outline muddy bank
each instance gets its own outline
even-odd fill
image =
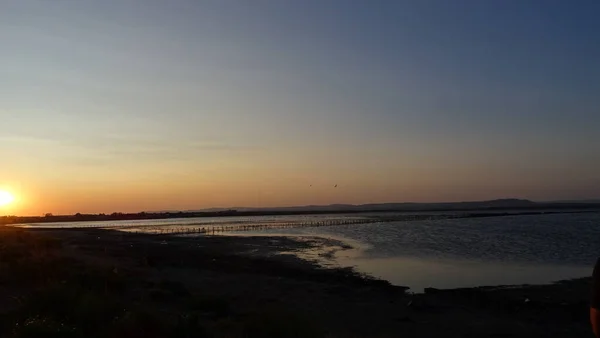
[[[443,335],[454,337],[589,337],[587,310],[589,280],[583,279],[542,286],[440,290],[428,289],[426,293],[417,295],[407,294],[404,288],[358,274],[350,269],[325,268],[282,252],[301,251],[325,256],[343,245],[333,240],[310,238],[299,240],[281,237],[181,237],[134,234],[105,230],[3,229],[0,233],[0,258],[3,272],[0,287],[1,336],[33,337],[24,327],[35,327],[39,336],[48,336],[48,332],[60,331],[62,336],[119,337],[132,336],[132,332],[143,332],[146,337],[428,337]],[[79,313],[94,309],[88,318],[42,300],[55,293]],[[81,301],[96,298],[112,302],[106,305],[103,301]]]

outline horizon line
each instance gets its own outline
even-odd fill
[[[475,200],[470,200],[451,202],[392,202],[370,203],[353,204],[345,203],[315,204],[301,205],[275,206],[253,207],[245,207],[241,206],[233,207],[211,207],[195,209],[151,210],[143,210],[135,212],[124,212],[120,211],[106,212],[96,212],[92,213],[84,212],[78,212],[70,214],[56,214],[49,212],[42,215],[0,215],[0,217],[40,217],[49,214],[56,216],[69,216],[78,214],[87,215],[95,215],[130,214],[153,213],[182,213],[205,212],[232,211],[236,211],[239,209],[252,209],[248,211],[259,211],[269,209],[304,208],[312,208],[342,206],[353,207],[400,204],[423,205],[455,204],[472,203],[480,203],[506,201],[525,202],[534,204],[547,203],[570,203],[575,204],[580,203],[584,203],[600,204],[600,198],[584,199],[541,200],[533,200],[522,198],[496,198],[498,199]]]

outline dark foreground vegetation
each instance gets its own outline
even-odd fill
[[[406,294],[405,289],[358,275],[349,269],[323,269],[288,255],[275,255],[282,250],[311,250],[318,246],[339,247],[340,243],[312,239],[300,242],[282,238],[203,237],[193,238],[132,234],[103,230],[28,230],[0,226],[0,337],[351,337],[589,337],[587,312],[588,280],[575,280],[552,285],[511,288],[482,288],[440,291],[432,289],[421,295]]]

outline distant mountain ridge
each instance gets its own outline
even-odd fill
[[[218,212],[230,210],[235,210],[241,212],[255,211],[274,212],[283,212],[330,211],[396,211],[417,211],[440,210],[458,210],[479,209],[512,208],[518,208],[535,207],[541,205],[539,203],[523,199],[513,199],[509,198],[484,201],[451,202],[429,203],[404,202],[398,203],[385,203],[363,204],[356,205],[352,204],[309,205],[303,206],[250,208],[248,207],[212,208],[195,210],[188,210],[188,212]]]
[[[214,208],[192,211],[174,211],[127,213],[116,212],[109,214],[93,214],[57,215],[47,214],[43,216],[6,216],[0,217],[0,224],[42,223],[65,222],[108,221],[184,218],[207,217],[256,216],[323,214],[343,214],[377,212],[451,212],[467,213],[471,215],[505,215],[510,214],[514,211],[523,214],[537,214],[563,212],[600,212],[600,203],[590,202],[536,202],[520,199],[496,199],[498,200],[459,202],[437,203],[382,203],[355,205],[349,204],[314,205],[302,206],[261,208],[247,208],[243,207],[231,208]]]

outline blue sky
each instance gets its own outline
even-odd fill
[[[0,124],[0,155],[11,159],[0,168],[0,184],[22,196],[21,213],[96,211],[210,207],[214,206],[462,200],[502,197],[520,197],[540,200],[598,198],[600,184],[600,44],[600,2],[595,0],[569,1],[322,1],[132,1],[8,0],[0,3]],[[332,184],[345,188],[332,191]]]

